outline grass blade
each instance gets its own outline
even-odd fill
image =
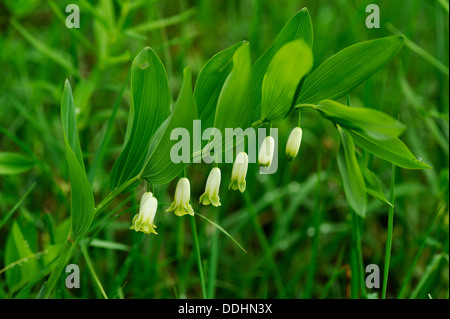
[[[444,65],[443,63],[438,60],[433,56],[408,38],[406,36],[404,39],[405,46],[428,62],[436,68],[441,72],[448,77],[449,77],[449,67]],[[389,22],[386,27],[393,33],[396,34],[401,34],[401,32],[391,24]]]
[[[205,281],[202,262],[198,238],[197,230],[194,216],[190,217],[192,232],[194,241],[194,245],[197,261],[199,272],[199,273],[201,284],[202,295],[203,299],[207,299],[207,295]]]
[[[389,201],[394,205],[389,207],[388,226],[388,230],[387,234],[385,255],[384,272],[383,278],[382,295],[382,299],[386,299],[388,279],[390,263],[393,235],[393,224],[395,201],[395,189],[396,169],[395,165],[392,165],[391,185],[390,190],[390,196]]]
[[[4,217],[0,222],[0,230],[3,226],[17,209],[20,207],[25,199],[32,190],[35,187],[36,183],[33,183],[28,189],[22,197],[18,200],[14,206]]]
[[[222,227],[216,223],[204,216],[198,213],[196,213],[196,215],[204,219],[215,227],[219,230],[232,241],[236,244],[238,248],[242,250],[243,252],[247,254],[247,252],[237,240],[231,235]]]

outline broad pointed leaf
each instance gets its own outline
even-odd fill
[[[130,115],[134,119],[128,123],[132,123],[131,128],[127,128],[127,140],[123,150],[113,167],[111,174],[111,188],[113,189],[139,174],[143,167],[149,146],[150,140],[155,132],[169,115],[170,111],[170,97],[169,86],[166,72],[163,65],[157,55],[151,48],[147,47],[140,52],[132,63],[131,80],[132,108]]]
[[[406,127],[397,120],[382,112],[373,109],[361,107],[350,107],[331,100],[323,100],[315,107],[323,116],[343,126],[364,132],[369,135],[375,138],[385,138],[393,136],[396,137],[402,134]]]
[[[71,235],[73,240],[83,235],[88,231],[93,219],[93,211],[95,205],[92,190],[87,178],[83,162],[82,157],[75,117],[75,111],[70,83],[66,80],[61,106],[61,113],[67,164],[68,162],[71,188],[71,208],[72,228]]]
[[[376,139],[367,135],[363,132],[352,130],[347,130],[357,145],[374,155],[392,163],[397,166],[408,169],[430,169],[430,166],[414,156],[409,149],[399,138],[395,137],[380,139]]]
[[[337,99],[347,94],[359,85],[382,67],[399,52],[403,45],[404,40],[404,36],[392,36],[358,43],[346,48],[332,56],[324,62],[307,77],[304,82],[297,100],[297,104],[315,104],[325,99]]]
[[[241,128],[244,130],[250,126],[252,118],[253,110],[251,107],[249,91],[250,87],[250,78],[251,62],[250,57],[249,44],[245,43],[236,51],[233,57],[233,68],[224,84],[219,97],[215,117],[214,127],[220,130],[223,137],[226,128]],[[228,145],[228,141],[224,143]]]
[[[184,69],[184,79],[180,93],[171,115],[160,127],[154,135],[150,143],[145,163],[140,174],[141,177],[146,179],[153,184],[164,184],[170,182],[182,172],[186,165],[184,162],[175,163],[171,157],[171,151],[173,146],[178,142],[188,142],[191,150],[192,141],[190,140],[193,135],[193,121],[198,118],[195,99],[192,91],[191,72],[189,67]],[[189,141],[179,141],[171,139],[171,134],[174,129],[178,129],[187,130],[189,137]]]
[[[276,52],[268,67],[262,83],[261,118],[262,121],[275,122],[283,120],[288,114],[292,106],[295,93],[300,80],[309,72],[313,65],[313,55],[309,46],[302,39],[288,42]]]
[[[339,169],[342,177],[345,194],[350,206],[356,213],[362,217],[365,217],[366,213],[367,204],[366,185],[363,176],[356,159],[354,142],[346,130],[337,125],[337,128],[340,135],[340,139],[341,143],[339,149],[337,159]]]
[[[194,93],[198,109],[199,117],[201,121],[203,128],[208,128],[213,126],[218,98],[222,88],[233,66],[233,58],[234,54],[245,42],[240,42],[214,55],[205,65],[201,71],[196,82]]]
[[[253,121],[259,120],[261,116],[261,110],[262,82],[270,62],[280,48],[289,42],[300,39],[303,39],[311,49],[313,45],[313,27],[308,10],[305,8],[301,10],[290,19],[283,28],[274,42],[259,58],[252,67],[252,107],[254,110]]]

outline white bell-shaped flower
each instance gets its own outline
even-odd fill
[[[262,142],[258,156],[258,165],[260,166],[269,167],[271,164],[273,158],[274,152],[275,142],[273,137],[271,136],[267,136]]]
[[[155,232],[156,225],[154,225],[154,219],[156,214],[158,202],[151,192],[147,192],[143,194],[141,199],[139,213],[134,216],[132,221],[132,225],[129,229],[133,229],[137,232],[140,231],[148,234],[152,233],[157,234],[156,230]]]
[[[211,204],[216,207],[221,206],[219,194],[219,190],[221,181],[221,173],[220,168],[216,167],[211,170],[206,182],[205,191],[200,197],[199,202],[204,205],[208,205]]]
[[[248,166],[248,160],[249,162],[248,155],[244,152],[240,152],[237,156],[233,166],[231,177],[231,180],[228,188],[231,189],[235,190],[240,189],[238,190],[242,193],[245,191],[246,187],[246,180],[245,180],[247,172]]]
[[[286,156],[289,161],[296,157],[299,151],[302,139],[302,129],[299,127],[295,127],[291,132],[286,145]]]
[[[188,178],[182,177],[178,182],[176,187],[174,200],[170,207],[165,211],[167,212],[174,211],[175,215],[180,216],[184,216],[182,215],[188,214],[193,216],[194,212],[192,206],[189,204],[190,200],[190,184]]]

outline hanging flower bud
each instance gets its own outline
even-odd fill
[[[275,142],[272,136],[267,136],[263,141],[261,145],[260,151],[258,157],[258,165],[260,166],[269,167],[271,164],[273,158]]]
[[[289,161],[290,161],[297,156],[301,144],[302,136],[302,129],[299,127],[295,127],[290,134],[286,146],[286,156]]]
[[[187,178],[183,177],[178,181],[175,192],[175,196],[174,201],[171,205],[166,211],[167,212],[174,211],[175,215],[180,216],[187,214],[194,215],[193,207],[189,204],[190,198],[190,184]]]
[[[237,155],[232,171],[231,180],[228,188],[231,189],[235,190],[239,189],[242,194],[245,191],[246,187],[246,182],[245,180],[248,167],[248,156],[245,152],[241,152]]]
[[[141,199],[139,213],[134,216],[132,221],[132,225],[129,229],[133,229],[137,232],[140,231],[148,234],[152,233],[157,234],[156,230],[155,232],[156,225],[154,225],[154,219],[156,214],[158,202],[151,192],[147,192],[143,194]]]
[[[221,206],[219,195],[219,191],[221,180],[221,172],[219,168],[215,167],[211,171],[207,179],[206,184],[205,191],[200,197],[199,202],[204,205],[207,205],[211,204],[216,207]]]

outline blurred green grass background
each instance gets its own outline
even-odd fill
[[[174,100],[180,87],[183,67],[190,65],[195,78],[207,60],[217,52],[244,39],[250,41],[253,61],[269,46],[288,19],[303,7],[308,7],[314,26],[314,54],[316,66],[333,54],[354,43],[402,32],[408,39],[400,54],[350,95],[352,104],[378,109],[400,119],[409,128],[401,140],[435,169],[426,171],[397,170],[393,244],[387,298],[398,297],[409,271],[411,277],[400,297],[449,298],[449,227],[448,222],[449,142],[449,108],[448,73],[449,35],[448,2],[441,0],[366,1],[362,0],[281,0],[277,1],[235,0],[66,1],[5,0],[0,3],[0,151],[22,153],[37,162],[32,169],[20,175],[0,175],[0,297],[35,298],[46,272],[13,288],[7,284],[5,256],[7,237],[16,221],[33,253],[42,252],[49,243],[56,244],[65,239],[70,211],[68,167],[65,161],[60,115],[60,101],[64,81],[67,77],[73,85],[81,143],[97,203],[109,193],[109,172],[122,147],[130,105],[129,71],[133,57],[145,46],[152,46],[166,66]],[[221,209],[198,206],[198,197],[202,194],[209,167],[203,164],[190,166],[187,173],[191,181],[194,209],[221,225],[249,252],[245,254],[226,237],[202,219],[196,220],[208,298],[339,298],[381,296],[381,289],[359,289],[355,267],[356,242],[352,235],[353,220],[345,197],[336,162],[338,139],[331,123],[307,113],[302,120],[304,135],[300,154],[292,163],[286,162],[280,149],[279,170],[275,175],[259,175],[254,164],[249,167],[246,193],[226,191],[232,165],[222,165]],[[67,290],[62,279],[55,292],[55,298],[86,298],[103,297],[85,261],[89,259],[109,298],[200,298],[202,294],[189,220],[162,212],[172,200],[175,182],[155,189],[160,203],[156,221],[159,235],[151,236],[129,231],[130,221],[137,210],[141,188],[120,198],[94,225],[97,230],[85,245],[90,247],[84,253],[77,251],[71,260],[81,267],[81,289]],[[378,264],[383,273],[388,207],[371,198],[366,220],[359,219],[363,264]],[[369,158],[370,167],[382,180],[388,193],[392,165],[376,158]],[[74,1],[80,6],[81,29],[65,28],[65,7]],[[381,29],[367,29],[365,7],[372,2],[380,5]],[[281,147],[297,121],[291,118],[278,125]],[[33,187],[16,210],[11,210],[34,183]],[[44,270],[45,258],[39,258],[38,263]],[[105,149],[98,152],[106,135]]]

